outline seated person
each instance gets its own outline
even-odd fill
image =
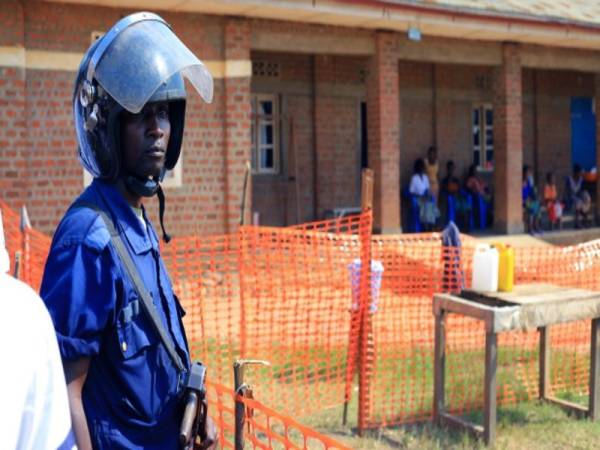
[[[449,160],[446,164],[446,176],[442,179],[441,186],[442,192],[443,192],[449,195],[454,195],[459,193],[460,189],[460,183],[459,179],[455,175],[455,164],[453,160]]]
[[[491,199],[491,196],[488,188],[484,181],[481,179],[477,173],[477,164],[472,164],[469,168],[465,185],[468,192],[472,194],[481,195],[488,204]]]
[[[552,172],[548,172],[546,176],[546,183],[544,189],[544,202],[548,214],[550,225],[550,230],[557,226],[559,230],[561,227],[561,222],[563,207],[562,203],[558,199],[557,191],[554,179],[554,176]]]
[[[587,221],[589,213],[591,209],[591,198],[589,193],[583,187],[583,182],[582,169],[580,165],[576,164],[573,169],[573,173],[567,180],[567,202],[574,209],[575,215],[575,228],[580,228],[581,224],[581,220]]]
[[[482,198],[487,207],[489,207],[491,202],[491,194],[486,184],[479,176],[477,172],[477,164],[472,164],[468,170],[467,178],[465,183],[466,191],[470,194],[474,196],[473,207],[478,209],[480,206],[479,201],[474,200],[479,197]],[[480,224],[483,228],[487,223]],[[487,222],[487,217],[482,221]]]
[[[522,195],[523,205],[526,221],[526,225],[528,233],[535,233],[540,232],[539,219],[541,210],[536,188],[531,169],[527,164],[523,168]]]
[[[430,187],[429,180],[425,172],[425,162],[421,159],[417,159],[414,164],[414,168],[409,187],[409,192],[416,197],[419,207],[419,218],[425,229],[429,230],[433,229],[437,219],[440,215],[434,199],[430,192]]]
[[[455,164],[453,160],[449,160],[446,164],[446,175],[441,182],[441,191],[444,198],[452,195],[455,200],[455,211],[457,216],[463,215],[470,211],[470,206],[467,199],[461,193],[460,181],[455,175]]]

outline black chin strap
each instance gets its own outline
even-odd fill
[[[147,179],[141,179],[138,177],[131,175],[127,175],[124,180],[127,189],[134,194],[144,197],[151,197],[156,194],[159,201],[159,215],[160,223],[163,234],[163,241],[166,243],[170,243],[171,237],[165,230],[164,223],[165,201],[165,195],[157,179],[153,178]]]
[[[158,183],[158,187],[156,192],[159,202],[159,218],[161,227],[163,234],[163,239],[165,243],[170,243],[171,237],[165,230],[164,223],[165,201],[165,196],[161,186]]]

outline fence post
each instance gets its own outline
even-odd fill
[[[361,189],[361,204],[363,219],[361,219],[360,240],[360,252],[361,266],[359,306],[360,316],[358,350],[359,356],[358,361],[359,387],[358,422],[358,432],[360,436],[367,425],[367,414],[370,402],[370,381],[373,365],[372,317],[370,313],[371,297],[371,262],[372,220],[373,186],[374,178],[372,169],[363,169]]]
[[[245,171],[242,195],[242,201],[240,211],[240,225],[247,225],[252,223],[252,170],[250,161],[247,161]]]
[[[240,358],[245,358],[246,354],[246,341],[247,337],[246,332],[246,319],[245,315],[246,311],[245,293],[246,285],[244,281],[244,278],[248,269],[245,268],[245,262],[247,247],[248,234],[246,226],[242,225],[238,227],[236,243],[237,247],[238,269],[238,297],[239,301],[238,305],[240,313],[239,331],[240,353]],[[256,233],[251,233],[253,239]]]
[[[373,197],[374,175],[373,170],[368,168],[362,169],[361,180],[361,208],[363,213],[367,211],[371,211],[373,204]]]
[[[21,209],[20,220],[20,229],[22,236],[22,251],[19,274],[19,279],[29,284],[31,283],[30,263],[31,257],[30,252],[29,231],[31,228],[31,224],[28,215],[27,209],[24,204]]]
[[[241,359],[234,362],[233,366],[234,372],[235,414],[234,438],[235,446],[235,450],[242,450],[244,447],[244,429],[246,409],[244,403],[237,397],[252,398],[252,388],[244,382],[244,369],[246,365],[254,364],[257,365],[269,366],[271,364],[268,361],[260,360]]]

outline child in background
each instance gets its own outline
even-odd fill
[[[541,231],[539,226],[540,208],[540,204],[537,193],[531,170],[529,166],[525,165],[523,169],[522,199],[525,212],[527,229],[529,233],[537,233]]]
[[[562,219],[563,205],[558,199],[556,186],[554,180],[554,176],[552,172],[548,172],[546,176],[546,183],[544,189],[544,203],[546,207],[550,223],[550,229],[552,230],[556,227],[561,230],[562,224]]]

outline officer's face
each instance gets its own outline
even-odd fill
[[[158,176],[164,165],[170,134],[169,108],[167,102],[147,103],[139,114],[132,114],[124,111],[121,124],[122,128],[121,140],[123,155],[123,163],[126,170],[130,173],[143,177]]]

